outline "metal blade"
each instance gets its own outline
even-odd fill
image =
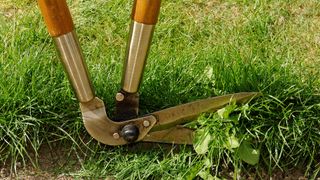
[[[149,142],[168,143],[181,144],[187,144],[191,145],[193,142],[193,130],[191,129],[180,126],[176,126],[172,128],[159,131],[152,132],[146,135],[142,140],[142,141]]]
[[[253,98],[259,96],[261,93],[253,92],[243,92],[221,96],[200,100],[184,104],[169,108],[159,111],[152,113],[150,113],[158,119],[157,123],[151,130],[151,132],[158,131],[170,128],[176,125],[180,125],[190,121],[197,117],[200,114],[206,112],[212,112],[217,110],[223,107],[231,102],[235,101],[238,103],[243,103],[247,102]]]

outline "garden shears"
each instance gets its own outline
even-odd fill
[[[74,28],[74,26],[69,9],[65,0],[38,0],[38,4],[50,35],[53,39],[56,46],[66,73],[80,104],[80,108],[85,128],[93,138],[102,143],[113,146],[126,144],[140,141],[181,144],[192,144],[193,136],[193,130],[182,125],[193,120],[202,113],[215,111],[234,101],[238,103],[243,103],[247,102],[259,94],[255,92],[244,92],[215,97],[210,98],[184,104],[151,113],[138,118],[139,110],[139,97],[138,92],[154,30],[159,14],[161,0],[135,0],[132,9],[130,31],[122,77],[122,81],[120,90],[115,97],[116,105],[115,118],[112,120],[107,116],[104,103],[95,95],[90,78]]]

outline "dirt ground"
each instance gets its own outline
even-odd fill
[[[75,171],[80,168],[80,164],[81,158],[76,156],[78,155],[72,151],[68,148],[59,145],[55,147],[43,146],[39,149],[38,154],[38,161],[34,162],[28,161],[24,164],[21,162],[17,162],[14,168],[9,165],[10,163],[2,167],[0,166],[0,179],[8,180],[9,179],[27,179],[25,180],[34,179],[40,179],[38,180],[47,179],[54,179],[65,180],[74,179],[68,174],[62,172],[71,171]],[[36,154],[34,153],[29,153],[31,159],[35,160]]]
[[[48,148],[50,147],[44,147],[40,148],[38,156],[38,161],[35,166],[31,162],[27,162],[24,166],[21,162],[17,162],[15,170],[9,166],[0,166],[0,179],[6,180],[13,179],[37,180],[38,179],[40,180],[45,179],[70,180],[75,178],[67,172],[75,172],[81,169],[80,162],[83,161],[83,157],[73,151],[70,151],[70,148],[54,147]],[[261,172],[260,176],[264,179],[281,180],[305,180],[309,179],[303,176],[303,171],[299,170],[291,170],[286,172],[278,171],[274,173],[270,178],[265,172]],[[239,179],[248,179],[252,180],[257,178],[256,174],[250,175],[244,175]],[[232,178],[234,173],[225,171],[223,173],[227,179]],[[31,159],[35,157],[35,155],[31,153],[30,155]],[[115,178],[109,177],[104,178],[108,180],[114,179]],[[320,180],[320,177],[316,179]]]
[[[35,168],[31,166],[27,166],[23,168],[18,168],[16,173],[15,174],[11,173],[9,168],[1,168],[0,171],[0,179],[6,180],[15,179],[36,180],[41,180],[45,179],[50,180],[48,179],[67,180],[71,180],[75,179],[71,176],[67,174],[56,174],[53,172],[46,170],[42,170],[38,168]],[[287,180],[306,180],[309,178],[305,178],[302,173],[298,171],[291,174],[286,174],[280,171],[276,173],[271,177],[264,175],[263,179],[282,180],[282,179]],[[252,180],[256,179],[255,177],[245,176],[240,179],[247,179]],[[106,177],[106,180],[111,180],[115,178],[110,177]],[[233,176],[229,173],[229,177]],[[320,177],[316,179],[320,180]]]

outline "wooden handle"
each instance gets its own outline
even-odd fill
[[[56,37],[70,32],[73,31],[74,28],[70,12],[67,5],[66,0],[38,0],[38,2],[42,15],[47,26],[49,32],[52,37]]]
[[[135,0],[134,3],[132,13],[132,19],[140,23],[146,24],[155,25],[157,21],[160,9],[161,0]]]

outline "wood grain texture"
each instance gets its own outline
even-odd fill
[[[70,32],[73,31],[74,28],[70,12],[68,8],[67,4],[65,0],[38,0],[38,4],[40,8],[43,17],[49,32],[52,37],[56,37]]]
[[[153,25],[157,23],[159,13],[160,9],[161,0],[135,0],[134,3],[132,13],[132,19],[140,23]]]

